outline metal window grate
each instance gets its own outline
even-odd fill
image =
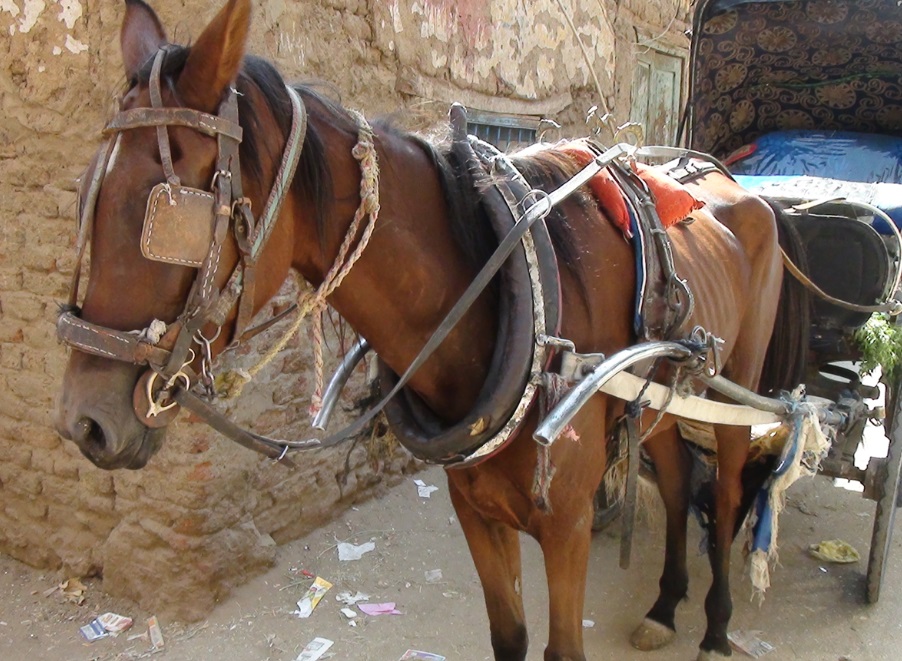
[[[535,143],[539,121],[535,119],[492,114],[488,113],[470,111],[468,119],[468,132],[473,135],[491,144],[503,152],[508,152],[523,148]]]

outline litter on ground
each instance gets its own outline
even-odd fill
[[[330,582],[318,576],[308,589],[304,596],[297,603],[298,610],[291,612],[301,618],[308,618],[324,595],[333,586]]]
[[[417,487],[419,497],[424,498],[430,498],[432,493],[438,490],[438,487],[433,485],[428,485],[421,480],[415,478],[414,482]]]
[[[365,554],[375,549],[375,543],[371,541],[360,545],[356,545],[343,542],[337,544],[338,552],[338,557],[339,561],[352,561],[359,560]]]
[[[386,603],[368,604],[357,604],[358,608],[364,613],[371,616],[382,615],[401,615],[402,613],[396,609],[396,605],[395,602],[384,602]]]
[[[774,650],[774,646],[760,638],[761,631],[754,631],[737,630],[728,633],[728,639],[734,648],[754,658],[759,658]]]
[[[817,559],[829,562],[844,564],[856,562],[860,560],[860,556],[857,550],[848,543],[842,540],[836,539],[819,542],[821,543],[809,545],[809,553]]]
[[[335,641],[320,637],[316,637],[307,644],[296,659],[296,661],[315,661],[321,658],[333,645]]]

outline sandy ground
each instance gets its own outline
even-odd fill
[[[148,613],[125,601],[112,599],[101,593],[99,582],[87,581],[87,597],[82,605],[69,604],[60,593],[42,595],[62,577],[39,572],[0,555],[0,659],[26,660],[227,659],[231,661],[292,660],[317,635],[336,641],[325,659],[397,661],[409,647],[464,661],[492,659],[481,589],[449,500],[442,470],[432,468],[417,477],[440,488],[428,499],[420,498],[411,479],[377,500],[361,505],[323,529],[279,549],[276,568],[237,590],[202,623],[191,625],[161,620],[166,648],[154,651],[145,638],[127,640],[127,635],[145,633]],[[872,607],[864,604],[864,560],[855,565],[826,565],[805,554],[809,543],[841,537],[867,556],[874,504],[819,477],[794,486],[781,525],[781,563],[762,607],[750,602],[750,588],[739,553],[734,554],[734,614],[731,629],[755,630],[776,649],[764,658],[851,661],[902,659],[902,531],[897,531],[881,603]],[[613,532],[594,537],[584,618],[595,622],[584,631],[588,659],[637,660],[694,659],[703,630],[702,602],[710,578],[705,556],[690,554],[690,597],[678,614],[679,637],[669,649],[643,654],[629,647],[628,635],[655,597],[662,556],[661,524],[644,524],[637,530],[631,569],[618,569],[618,540]],[[546,587],[538,546],[524,537],[524,589],[531,642],[529,660],[540,659],[547,636]],[[402,615],[357,616],[354,628],[342,614],[336,596],[343,591],[370,593],[373,602],[395,602]],[[128,633],[86,644],[78,628],[108,610],[135,618],[135,625]],[[333,582],[334,586],[307,620],[290,614],[311,582],[304,570]],[[338,561],[337,542],[360,544],[372,540],[376,549],[354,562]],[[698,545],[699,528],[692,522],[690,544]],[[439,580],[426,572],[442,570]]]

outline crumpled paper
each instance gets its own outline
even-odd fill
[[[375,549],[375,543],[371,541],[360,545],[356,545],[343,542],[337,544],[338,552],[338,557],[339,561],[352,561],[359,560],[365,554]]]

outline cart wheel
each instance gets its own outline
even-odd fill
[[[606,486],[603,480],[595,494],[594,503],[594,514],[592,528],[592,532],[599,532],[606,529],[616,520],[620,513],[622,508],[622,500],[618,499],[613,501],[608,498]]]
[[[898,390],[893,388],[896,392],[886,395],[894,401],[891,418],[887,421],[889,428],[889,445],[887,457],[876,480],[877,494],[877,502],[867,572],[867,602],[872,604],[878,601],[886,569],[892,537],[902,463],[902,398],[898,394]]]

